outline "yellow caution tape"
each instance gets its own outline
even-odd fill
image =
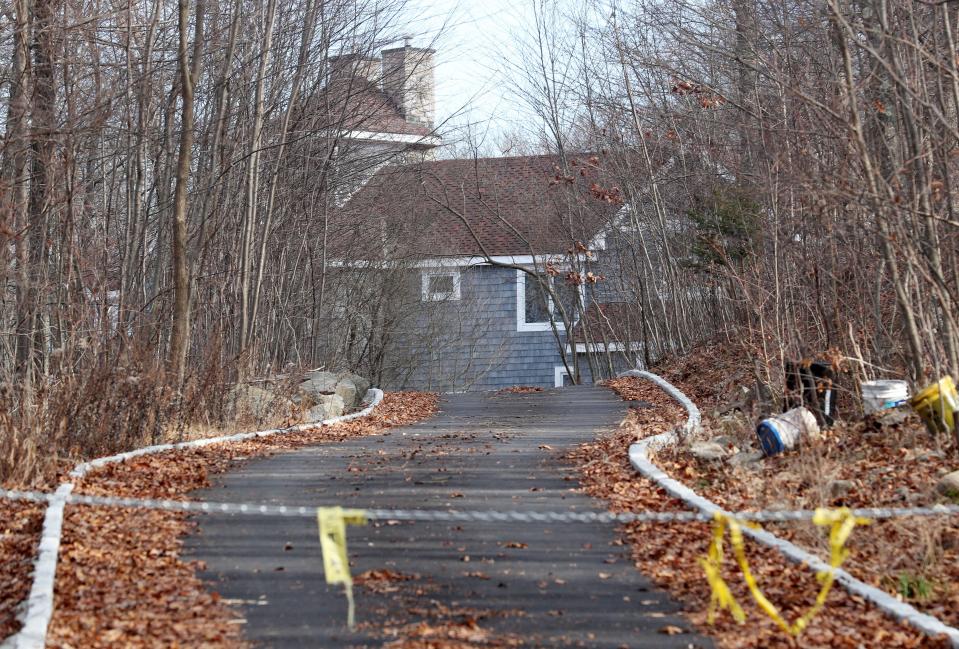
[[[734,619],[741,624],[745,621],[745,613],[720,574],[724,556],[723,543],[727,527],[735,557],[751,595],[759,607],[787,634],[798,637],[824,605],[835,578],[835,571],[850,554],[845,545],[856,525],[864,525],[873,522],[868,519],[857,517],[847,508],[831,510],[822,508],[816,510],[813,519],[814,524],[821,527],[829,526],[830,568],[816,574],[821,587],[812,607],[792,624],[786,621],[776,607],[760,590],[746,558],[741,522],[723,513],[716,513],[711,542],[706,555],[700,560],[711,588],[711,596],[707,620],[712,625],[719,610],[729,610]]]
[[[326,507],[317,509],[320,542],[324,565],[324,572],[327,584],[343,584],[348,602],[348,626],[352,629],[355,624],[355,609],[352,588],[352,578],[350,573],[346,542],[346,525],[366,525],[367,519],[364,511],[339,507]]]
[[[711,598],[708,613],[708,623],[713,624],[717,610],[729,610],[736,621],[742,624],[745,620],[745,613],[732,594],[728,586],[721,576],[720,572],[723,559],[723,540],[725,535],[726,517],[720,519],[717,513],[716,522],[713,529],[713,537],[706,556],[699,559],[711,588]]]

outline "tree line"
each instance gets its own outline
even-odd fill
[[[353,155],[350,166],[334,164],[345,152],[344,134],[375,118],[379,108],[354,100],[364,89],[347,74],[331,93],[331,61],[343,53],[370,58],[404,34],[404,0],[143,0],[120,3],[103,0],[15,0],[0,5],[0,103],[0,270],[3,288],[0,316],[2,398],[0,402],[0,478],[58,453],[94,453],[157,436],[172,426],[219,416],[223,384],[281,369],[290,362],[302,367],[331,356],[317,320],[327,294],[336,290],[327,277],[323,245],[330,210],[347,187],[384,157]]]
[[[959,373],[957,204],[951,188],[959,157],[959,62],[956,42],[959,14],[956,3],[884,0],[659,0],[535,2],[535,17],[520,37],[522,56],[504,66],[518,95],[538,118],[535,143],[567,160],[579,151],[602,151],[632,221],[623,279],[644,312],[643,328],[653,350],[681,352],[719,331],[745,344],[744,364],[753,364],[758,382],[781,387],[783,362],[823,356],[852,368],[856,380],[902,375],[919,387],[940,376]]]

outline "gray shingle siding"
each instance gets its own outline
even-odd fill
[[[552,331],[517,331],[517,273],[515,269],[482,265],[456,268],[460,275],[460,300],[420,301],[422,289],[422,271],[410,270],[409,288],[416,313],[399,326],[387,356],[384,384],[390,388],[447,391],[492,390],[517,385],[551,387],[555,384],[557,368],[564,367],[559,347]],[[606,276],[606,280],[588,287],[588,299],[600,302],[637,302],[632,288],[620,282],[619,269],[630,249],[611,236],[606,251],[600,252],[589,270]],[[632,364],[625,353],[614,352],[609,359],[604,353],[594,353],[593,360],[602,379],[630,368]],[[588,383],[593,380],[585,353],[578,355],[581,382]],[[562,348],[566,348],[566,333],[560,332]]]
[[[427,389],[445,391],[497,389],[515,385],[550,387],[554,385],[556,367],[562,365],[558,344],[552,331],[517,331],[517,307],[516,270],[490,266],[460,267],[460,299],[441,302],[424,301],[422,314],[399,332],[390,356],[395,359],[407,359],[406,367],[391,367],[387,387]],[[418,275],[410,283],[419,291],[421,279]]]

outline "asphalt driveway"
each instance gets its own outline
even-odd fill
[[[204,515],[187,544],[189,558],[204,560],[211,587],[242,611],[246,637],[261,647],[381,647],[395,639],[395,630],[415,624],[426,639],[433,627],[452,621],[464,625],[466,646],[579,647],[615,648],[712,646],[706,639],[678,629],[689,629],[676,604],[636,571],[612,524],[420,523],[385,521],[348,529],[352,574],[384,575],[387,579],[356,588],[358,629],[346,630],[346,601],[340,588],[325,585],[315,521],[296,519]],[[560,459],[564,450],[617,425],[627,406],[607,390],[586,385],[526,394],[471,393],[444,397],[439,415],[417,425],[395,429],[381,436],[315,446],[256,460],[219,478],[219,484],[199,495],[217,501],[374,508],[595,510],[602,504],[578,492],[573,470]]]

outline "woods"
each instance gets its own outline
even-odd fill
[[[719,592],[721,528],[708,530],[713,507],[728,510],[718,521],[765,512],[764,529],[817,556],[842,557],[850,576],[884,597],[817,594],[810,561],[787,564],[772,544],[756,553],[756,573],[789,620],[828,604],[803,639],[811,646],[944,646],[938,632],[900,615],[903,607],[953,626],[959,621],[958,440],[954,380],[959,374],[959,203],[951,185],[959,169],[959,3],[951,0],[528,0],[489,8],[489,34],[436,0],[0,0],[0,488],[0,639],[34,623],[55,644],[123,646],[198,642],[227,647],[292,629],[310,647],[323,632],[343,642],[319,574],[315,506],[378,507],[357,582],[384,599],[361,631],[387,645],[524,646],[564,623],[572,635],[555,644],[623,646],[660,637],[691,646],[693,623],[721,646],[796,647],[797,628],[771,620],[713,627],[705,612]],[[463,33],[483,41],[499,104],[484,122],[438,70],[464,73]],[[607,512],[670,513],[570,534],[563,514],[593,509],[604,526]],[[680,599],[687,610],[666,626],[638,593]],[[703,409],[641,382],[636,367],[668,377]],[[219,497],[223,539],[194,532],[185,512],[208,525]],[[242,588],[223,596],[207,558],[222,561]],[[242,526],[226,514],[272,516],[262,503],[299,517]],[[206,558],[184,551],[189,535],[208,543]],[[668,480],[712,500],[708,507],[669,488]],[[430,555],[403,573],[394,558]],[[747,580],[732,587],[741,600],[756,596]],[[197,499],[201,509],[178,509],[169,499]],[[852,520],[841,543],[828,537]],[[832,516],[828,533],[811,523]],[[456,512],[486,511],[468,522]]]
[[[666,346],[683,349],[711,328],[721,327],[733,338],[743,337],[763,368],[782,366],[782,362],[841,349],[864,377],[903,370],[916,384],[956,370],[956,227],[951,182],[956,167],[957,69],[955,38],[957,11],[951,3],[802,1],[783,3],[742,1],[700,3],[672,1],[584,5],[566,39],[539,60],[570,60],[577,72],[559,77],[537,62],[558,92],[532,99],[565,121],[556,146],[608,151],[637,228],[648,232],[637,257],[660,260],[661,269],[644,262],[636,271],[637,293]],[[540,34],[557,20],[555,7],[542,4]],[[556,140],[555,127],[543,130]]]
[[[483,150],[450,135],[438,154],[432,99],[402,97],[404,79],[420,78],[428,67],[412,65],[391,47],[416,26],[403,0],[287,0],[111,4],[57,0],[17,0],[3,7],[2,245],[4,378],[2,475],[30,465],[50,449],[81,454],[104,451],[223,414],[223,385],[293,367],[350,366],[375,377],[384,365],[398,311],[411,308],[388,274],[339,272],[368,253],[363,238],[384,227],[378,220],[353,219],[346,228],[331,217],[382,164]],[[528,119],[523,131],[503,139],[502,148],[557,155],[559,180],[602,169],[590,191],[620,207],[616,277],[586,259],[570,273],[594,283],[561,319],[587,346],[613,335],[589,316],[607,312],[595,293],[607,289],[635,307],[632,338],[621,343],[647,364],[716,335],[741,341],[761,392],[778,393],[783,361],[826,355],[849,364],[856,381],[901,373],[917,386],[959,369],[957,219],[951,185],[957,158],[959,79],[956,43],[957,9],[951,4],[873,0],[554,2],[539,0],[517,41],[517,54],[500,61]],[[423,128],[394,146],[356,146],[356,133],[386,130],[382,105],[368,99],[374,90]],[[612,361],[573,355],[561,359],[571,377],[586,363],[591,375]]]
[[[350,54],[338,66],[348,69],[399,38],[404,3],[375,0],[368,2],[146,2],[126,4],[24,0],[4,6],[0,37],[3,54],[2,227],[3,424],[0,475],[32,476],[34,467],[61,452],[88,454],[149,440],[163,430],[218,417],[224,382],[280,369],[290,361],[300,367],[325,362],[339,352],[315,345],[316,324],[329,287],[322,242],[328,210],[364,170],[362,164],[332,165],[347,148],[343,135],[377,120],[382,107],[357,101],[363,87],[348,82],[328,92],[334,54]],[[384,164],[393,154],[385,150],[365,165]]]

